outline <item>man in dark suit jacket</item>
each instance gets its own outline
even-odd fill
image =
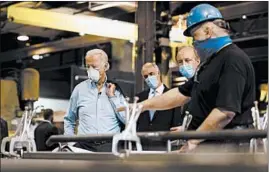
[[[58,145],[56,144],[50,147],[49,148],[46,144],[47,139],[51,136],[54,135],[58,135],[59,132],[58,131],[57,126],[56,128],[53,124],[53,110],[49,109],[45,109],[43,114],[44,120],[42,120],[36,128],[35,131],[34,136],[35,134],[35,140],[38,152],[39,151],[51,151],[57,147]]]
[[[8,127],[7,123],[4,119],[0,117],[0,121],[1,125],[0,124],[1,130],[1,142],[0,143],[2,143],[3,138],[8,137]]]
[[[175,127],[177,130],[182,123],[183,119],[180,113],[180,107],[176,108],[162,111],[146,111],[140,114],[137,124],[137,132],[163,131],[167,131],[174,130]],[[141,73],[142,73],[143,77],[149,88],[136,95],[139,99],[139,102],[152,98],[152,97],[160,95],[169,90],[161,81],[160,77],[160,73],[159,69],[157,65],[153,63],[147,63],[143,65]],[[166,150],[166,142],[161,141],[142,141],[143,150]]]
[[[2,144],[2,140],[6,137],[8,137],[8,125],[6,121],[2,118],[0,116],[0,125],[1,133],[0,140],[1,138],[0,142],[0,146]],[[5,149],[7,152],[9,148],[9,144],[7,144]],[[2,153],[0,156],[1,157],[3,157]]]

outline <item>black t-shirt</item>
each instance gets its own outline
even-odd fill
[[[197,76],[195,76],[185,84],[178,87],[181,93],[186,96],[191,97],[189,108],[190,114],[194,116],[190,125],[190,129],[197,129],[214,108],[222,108],[236,113],[236,115],[230,123],[224,128],[231,128],[237,125],[245,125],[253,123],[251,112],[251,109],[255,100],[255,78],[253,66],[248,56],[239,48],[234,43],[225,47],[216,54],[203,63],[197,72]]]
[[[38,151],[51,151],[57,147],[59,145],[55,144],[54,145],[49,147],[49,146],[46,145],[46,141],[50,138],[50,136],[54,135],[58,135],[59,133],[58,128],[53,125],[47,122],[41,122],[36,128],[34,132],[36,145]]]

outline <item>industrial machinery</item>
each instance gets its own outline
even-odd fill
[[[36,113],[36,110],[41,107],[34,108],[34,102],[38,100],[39,96],[39,72],[36,70],[31,68],[27,68],[22,70],[20,74],[19,80],[17,83],[21,86],[16,86],[16,83],[14,82],[3,80],[0,82],[7,83],[9,82],[14,83],[12,88],[16,88],[19,87],[19,89],[10,89],[12,93],[6,93],[4,89],[1,88],[1,93],[3,92],[7,96],[1,98],[3,102],[10,103],[10,101],[5,100],[16,100],[17,104],[14,104],[18,106],[19,102],[18,99],[20,98],[25,104],[25,109],[18,125],[17,126],[15,134],[13,136],[4,138],[1,145],[1,151],[4,155],[8,156],[19,157],[25,152],[36,152],[36,147],[34,139],[30,134],[30,125],[32,120]],[[10,113],[6,115],[10,121],[15,115],[14,113]],[[7,144],[9,144],[9,152],[6,151]],[[6,108],[5,104],[1,104],[1,108]],[[12,112],[16,111],[14,109],[10,111]],[[13,108],[18,108],[17,106]],[[9,87],[4,87],[7,88]]]
[[[2,141],[1,148],[1,152],[5,155],[9,157],[18,157],[18,158],[22,156],[24,152],[36,152],[36,144],[34,139],[30,134],[30,125],[33,118],[36,114],[36,110],[41,107],[38,106],[35,110],[33,110],[29,107],[25,107],[25,111],[24,112],[21,120],[14,135],[14,136],[9,137],[5,137]],[[5,150],[7,146],[8,143],[9,145],[9,150],[8,152]]]

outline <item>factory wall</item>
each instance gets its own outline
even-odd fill
[[[68,107],[68,104],[69,100],[61,99],[46,98],[42,98],[42,97],[38,99],[39,100],[35,102],[34,105],[36,107],[43,104],[44,108],[49,108],[53,110],[54,111],[66,111]]]

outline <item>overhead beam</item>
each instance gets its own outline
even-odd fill
[[[262,35],[258,35],[246,36],[238,38],[234,38],[233,41],[233,42],[237,43],[238,42],[249,41],[259,39],[268,39],[268,34],[260,34]]]
[[[268,46],[263,46],[265,47],[260,47],[248,48],[244,48],[243,50],[250,58],[255,60],[257,58],[267,57],[268,59]]]
[[[45,54],[58,52],[73,49],[85,47],[98,44],[105,43],[111,41],[111,39],[102,37],[85,35],[87,36],[80,37],[76,37],[68,39],[65,39],[53,42],[38,44],[28,47],[0,53],[0,62],[5,62],[14,60],[21,59],[28,57],[30,57],[37,54]]]
[[[250,15],[254,15],[268,12],[268,2],[266,1],[254,1],[252,2],[247,2],[236,4],[226,6],[222,7],[219,8],[225,20],[231,20],[233,19],[240,18],[244,15],[248,16]]]
[[[16,5],[12,5],[8,7],[7,12],[7,16],[9,20],[13,22],[22,24],[48,28],[53,29],[82,33],[99,36],[119,39],[130,40],[137,40],[138,34],[138,28],[136,24],[125,22],[99,17],[82,14],[78,14],[76,15],[61,13],[49,10],[39,9],[34,9],[21,6],[17,4]],[[22,5],[26,5],[28,3],[22,3]]]
[[[246,16],[259,14],[268,12],[268,2],[266,1],[253,1],[251,2],[244,2],[236,4],[229,5],[221,7],[219,7],[219,9],[225,19],[226,20],[230,20],[240,18],[243,16],[241,15],[246,15]],[[172,2],[170,3],[170,7],[172,14],[176,11],[175,10],[181,7],[183,3],[192,3],[192,2],[183,1],[185,2],[179,1],[176,2]]]
[[[268,17],[261,17],[259,18],[249,19],[238,21],[239,20],[230,21],[229,23],[232,29],[235,32],[239,33],[239,34],[244,32],[249,33],[267,33],[268,31]]]

